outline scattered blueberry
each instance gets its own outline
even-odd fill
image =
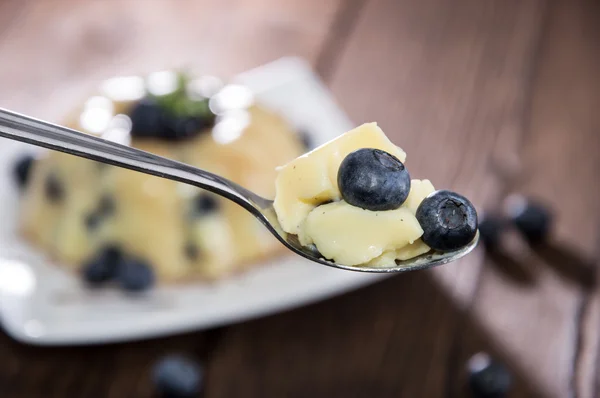
[[[549,209],[540,203],[519,195],[512,195],[506,199],[506,206],[512,221],[520,232],[529,242],[534,244],[543,242],[548,236],[551,229],[553,218]]]
[[[65,193],[63,185],[55,174],[51,172],[46,179],[45,184],[45,194],[49,201],[55,203],[60,202],[63,198]]]
[[[131,130],[131,134],[133,137],[146,138],[154,138],[159,137],[164,129],[164,111],[156,102],[150,99],[143,99],[133,107],[129,114],[132,123]]]
[[[453,192],[444,190],[434,192],[424,199],[418,208],[416,213],[416,217],[424,232],[422,239],[427,245],[436,250],[443,251],[455,250],[465,246],[471,242],[475,236],[477,229],[477,214],[475,208],[469,200],[462,196]]]
[[[172,398],[187,398],[196,397],[200,394],[204,377],[203,369],[200,364],[186,357],[179,355],[171,355],[162,359],[154,365],[153,374],[153,379],[160,396]]]
[[[468,367],[468,384],[470,392],[474,398],[505,398],[508,394],[510,390],[512,382],[512,377],[506,368],[501,364],[494,360],[484,353],[478,353],[469,360]]]
[[[119,248],[115,246],[108,246],[98,252],[96,256],[86,263],[83,268],[83,274],[84,280],[93,286],[99,285],[114,279],[116,277],[118,268],[123,257]]]
[[[478,227],[480,234],[481,240],[487,249],[490,250],[497,248],[500,240],[501,235],[505,226],[505,222],[504,219],[494,214],[487,214],[481,219],[480,219]]]
[[[367,148],[363,148],[350,153],[342,162],[339,169],[337,179],[341,194],[344,200],[350,204],[365,209],[375,211],[392,210],[401,206],[409,195],[411,181],[409,174],[402,162],[392,155],[382,150]]]
[[[204,193],[197,196],[194,200],[194,213],[197,215],[202,215],[214,212],[219,209],[219,203],[217,199],[211,194]]]
[[[20,189],[24,188],[28,181],[31,169],[34,163],[35,159],[32,155],[24,155],[18,160],[14,166],[14,173],[15,179]]]
[[[118,280],[121,286],[125,291],[134,292],[140,292],[148,289],[153,286],[155,279],[154,273],[152,268],[140,259],[132,258],[125,258],[120,264],[118,268]]]

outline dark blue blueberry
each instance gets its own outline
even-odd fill
[[[60,202],[64,197],[65,193],[64,186],[55,174],[52,173],[47,176],[45,183],[45,194],[47,198],[50,202],[55,203]]]
[[[90,231],[95,231],[100,225],[104,219],[104,217],[98,213],[97,212],[93,212],[93,213],[87,215],[85,219],[86,228]]]
[[[199,256],[199,251],[200,253],[198,246],[193,243],[188,243],[185,247],[184,251],[185,251],[186,256],[192,261],[196,261],[197,260]]]
[[[196,116],[182,116],[176,117],[171,115],[166,118],[166,127],[163,138],[173,141],[184,140],[195,136],[202,131],[211,127],[214,125],[215,116],[211,113],[210,115]]]
[[[219,203],[217,199],[211,194],[204,193],[197,196],[194,200],[194,206],[193,210],[195,215],[203,215],[211,213],[217,211],[219,208]]]
[[[512,385],[512,378],[508,370],[500,363],[490,358],[487,354],[480,353],[472,357],[468,366],[468,386],[473,398],[502,398],[507,397]]]
[[[115,212],[116,206],[114,198],[110,195],[107,194],[102,196],[98,205],[98,208],[86,217],[86,227],[90,230],[95,230],[106,218],[111,216]]]
[[[306,131],[302,130],[297,133],[303,145],[306,150],[311,150],[315,147],[313,137]]]
[[[143,99],[133,107],[129,114],[132,123],[131,134],[133,137],[146,138],[155,138],[160,137],[165,128],[164,123],[165,115],[163,109],[154,101],[150,99]]]
[[[497,248],[500,241],[501,235],[506,225],[504,219],[494,214],[486,214],[479,222],[478,227],[480,234],[480,238],[483,243],[488,250],[493,250]]]
[[[20,189],[24,188],[28,182],[32,166],[33,166],[35,159],[32,155],[24,155],[15,163],[13,171],[14,171],[14,177],[17,184]]]
[[[101,197],[98,210],[100,213],[107,216],[113,214],[116,208],[115,199],[111,195],[107,194],[106,194]]]
[[[420,225],[424,232],[422,238],[423,242],[432,248],[439,251],[447,251],[461,248],[469,244],[475,236],[477,229],[477,214],[475,208],[469,200],[459,194],[445,190],[434,192],[424,199],[417,209],[416,217]]]
[[[408,196],[411,184],[410,177],[403,163],[391,154],[377,149],[363,148],[349,154],[342,162],[339,169],[337,178],[339,189],[344,200],[350,204],[365,209],[375,211],[392,210],[401,206]]]
[[[189,138],[194,136],[198,134],[202,129],[206,127],[204,121],[199,117],[173,117],[170,121],[165,138],[175,141]]]
[[[512,221],[516,227],[520,232],[530,243],[535,244],[540,243],[546,240],[551,230],[553,219],[551,211],[539,202],[519,196],[511,196],[508,201],[508,211]]]
[[[198,363],[186,357],[179,355],[171,355],[162,359],[155,364],[153,371],[153,379],[157,390],[162,397],[177,398],[186,398],[197,397],[201,392],[204,375],[202,366]]]
[[[83,271],[84,280],[91,285],[94,286],[102,284],[112,280],[117,276],[117,271],[122,260],[123,256],[119,248],[115,246],[108,246],[99,251],[91,260],[84,264]]]
[[[118,271],[118,280],[121,286],[125,291],[132,292],[139,292],[144,291],[152,287],[155,281],[155,276],[152,268],[147,264],[141,260],[136,258],[126,258],[119,264]]]

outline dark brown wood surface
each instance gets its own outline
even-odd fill
[[[376,121],[408,154],[408,166],[415,177],[430,177],[436,185],[464,192],[483,211],[499,210],[505,194],[522,191],[550,204],[556,213],[556,225],[550,245],[533,251],[510,230],[503,243],[504,255],[490,256],[480,250],[458,263],[430,271],[395,277],[373,286],[297,310],[218,329],[155,340],[97,347],[41,348],[19,345],[0,332],[0,397],[153,397],[149,374],[153,362],[165,353],[183,350],[206,363],[206,397],[464,397],[465,361],[477,351],[488,351],[508,365],[517,379],[510,397],[594,397],[600,395],[600,292],[594,283],[600,254],[600,189],[600,6],[595,0],[423,0],[356,0],[102,1],[58,0],[36,1],[5,0],[0,3],[0,105],[44,117],[56,117],[104,78],[120,73],[186,65],[225,77],[284,55],[295,54],[309,59],[354,122]]]

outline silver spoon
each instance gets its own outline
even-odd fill
[[[408,260],[394,263],[387,267],[346,266],[323,259],[315,248],[300,245],[296,235],[289,234],[282,230],[273,207],[273,201],[262,197],[224,178],[200,169],[146,152],[89,135],[0,108],[0,136],[11,139],[121,167],[199,187],[231,200],[244,208],[263,223],[274,236],[290,250],[303,257],[326,266],[347,270],[376,273],[405,272],[425,269],[455,261],[472,251],[477,244],[479,237],[479,231],[469,245],[458,250],[446,252],[430,252]]]

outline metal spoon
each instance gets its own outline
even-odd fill
[[[458,250],[446,252],[432,252],[404,261],[394,263],[387,267],[345,266],[322,258],[315,248],[302,246],[295,235],[289,234],[282,230],[273,206],[273,201],[262,197],[224,178],[200,169],[146,152],[89,135],[0,108],[0,136],[90,159],[97,161],[188,184],[205,189],[230,200],[243,207],[263,223],[274,236],[289,249],[299,255],[322,265],[347,270],[376,273],[405,272],[424,269],[452,262],[471,252],[477,244],[479,237],[479,231],[469,245]]]

